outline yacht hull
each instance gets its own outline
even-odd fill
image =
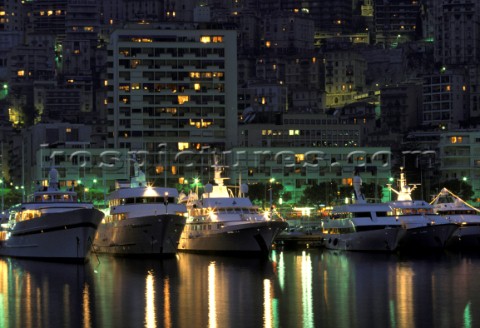
[[[447,248],[470,249],[476,249],[480,248],[480,225],[462,225],[457,228],[447,242]]]
[[[391,252],[396,250],[400,241],[406,233],[405,229],[401,227],[392,227],[390,228],[378,229],[337,234],[325,234],[323,238],[323,245],[328,249],[336,250],[359,251],[376,251]]]
[[[252,222],[226,225],[223,229],[211,230],[193,231],[185,232],[182,236],[178,250],[184,252],[198,253],[237,254],[268,254],[272,249],[272,245],[275,239],[280,232],[287,228],[288,224],[284,221],[271,221],[267,222]]]
[[[98,253],[103,253],[121,256],[164,256],[173,255],[176,253],[180,236],[184,228],[186,219],[184,216],[173,214],[163,214],[161,215],[151,215],[104,223],[100,224],[94,242],[94,251]]]
[[[407,228],[407,231],[399,246],[402,249],[420,250],[425,249],[433,249],[437,248],[440,249],[445,247],[449,239],[458,227],[456,224],[435,224],[431,225],[417,227]]]
[[[97,228],[103,217],[103,213],[95,209],[77,209],[70,211],[45,214],[38,218],[17,222],[14,228],[3,236],[10,234],[5,240],[0,241],[0,256],[7,256],[25,258],[32,258],[59,261],[86,262],[90,253],[92,244]]]

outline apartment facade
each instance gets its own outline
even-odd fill
[[[206,147],[221,149],[227,149],[235,146],[237,133],[237,68],[236,31],[225,29],[199,29],[194,25],[162,24],[164,25],[136,25],[126,29],[117,30],[112,34],[108,52],[108,78],[105,82],[108,87],[107,108],[108,130],[107,147],[146,151],[153,154],[162,149],[168,149],[169,154],[179,151],[199,150]],[[151,174],[164,172],[163,160],[154,155],[150,161],[151,165],[148,169]]]

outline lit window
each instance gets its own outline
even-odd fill
[[[265,97],[262,97],[261,100],[261,104],[264,105],[266,104],[266,100]]]
[[[108,80],[104,80],[104,86],[108,86]]]
[[[446,86],[446,91],[451,91],[451,86],[449,85]]]
[[[49,16],[53,15],[53,11],[52,10],[48,10],[50,11],[47,11],[47,15]]]
[[[205,43],[210,43],[211,41],[211,37],[209,36],[201,36],[200,38],[200,42]]]
[[[71,128],[66,128],[66,133],[71,133]]]
[[[466,85],[463,85],[462,88],[463,91],[466,91]]]
[[[79,49],[75,49],[74,52],[74,54],[80,54],[80,50]]]
[[[270,41],[266,41],[265,44],[265,45],[267,48],[271,47],[271,42]]]
[[[69,79],[68,78],[67,83],[74,83],[74,80],[73,79]]]
[[[17,76],[25,76],[25,71],[24,70],[21,70],[17,71]]]
[[[189,101],[189,96],[183,95],[185,96],[180,95],[176,98],[178,99],[178,103],[180,104],[184,104],[184,103]]]
[[[85,26],[84,29],[84,31],[91,32],[95,31],[93,30],[95,29],[91,26]]]
[[[195,83],[194,86],[194,90],[199,91],[200,89],[200,84],[199,83]]]
[[[216,43],[222,43],[223,41],[223,36],[214,36],[213,38],[213,42]]]
[[[187,142],[179,142],[178,145],[178,150],[181,151],[187,149],[189,149],[189,143]]]

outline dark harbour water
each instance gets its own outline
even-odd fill
[[[226,327],[480,327],[480,253],[445,252],[434,254],[407,255],[336,252],[318,249],[292,251],[274,251],[268,260],[179,254],[174,258],[159,260],[142,260],[96,256],[86,265],[64,264],[5,258],[0,258],[0,327]]]

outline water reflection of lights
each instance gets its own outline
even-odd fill
[[[278,277],[281,290],[284,290],[285,282],[285,277],[286,273],[285,270],[284,253],[282,252],[280,252],[278,262]]]
[[[89,288],[88,284],[85,284],[83,290],[83,298],[82,302],[83,312],[83,327],[87,328],[92,327],[91,321],[90,304],[90,300],[89,302],[90,297]]]
[[[170,282],[168,277],[166,277],[164,281],[164,327],[169,328],[172,326],[172,322],[170,308],[171,308],[170,295]]]
[[[463,323],[463,327],[467,328],[471,328],[472,326],[472,319],[471,306],[470,308],[471,302],[468,302],[464,310]]]
[[[396,285],[397,305],[397,313],[399,317],[398,323],[398,327],[415,327],[413,319],[415,312],[414,303],[412,302],[413,296],[413,285],[412,281],[414,276],[414,273],[410,267],[399,266],[397,270],[396,277],[397,281]]]
[[[208,267],[208,310],[209,328],[213,328],[217,327],[216,306],[215,287],[215,262],[211,262]]]
[[[312,263],[310,255],[303,251],[302,254],[301,270],[302,280],[302,298],[303,320],[303,327],[314,327],[313,308],[312,299],[313,295],[312,288],[312,273],[313,275]]]
[[[155,290],[154,285],[155,281],[153,273],[149,270],[146,277],[145,298],[146,302],[145,311],[145,328],[151,328],[156,327],[155,308]]]
[[[272,306],[271,302],[272,298],[271,293],[271,283],[269,279],[264,279],[263,283],[264,291],[264,327],[267,328],[273,327],[272,322],[273,324],[272,317]]]

